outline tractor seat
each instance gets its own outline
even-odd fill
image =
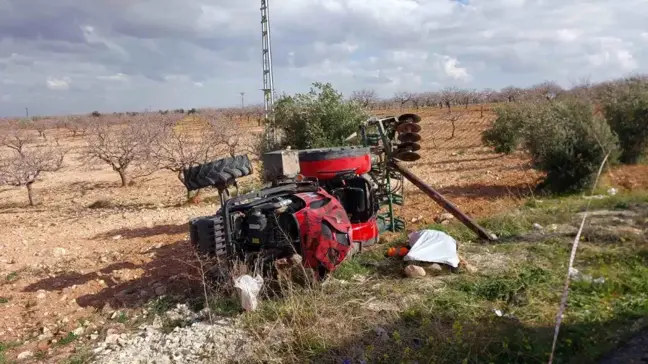
[[[340,202],[347,213],[352,223],[366,221],[371,216],[371,212],[368,207],[369,197],[365,189],[357,187],[343,187],[334,189],[332,193]]]

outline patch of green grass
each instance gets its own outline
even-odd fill
[[[153,314],[160,315],[164,314],[164,313],[173,308],[175,304],[174,300],[170,296],[157,297],[150,305],[150,308]]]
[[[9,302],[10,299],[5,297],[0,297],[0,304],[4,304]]]
[[[128,316],[124,311],[120,311],[116,319],[117,322],[121,323],[125,323],[129,320]]]
[[[14,272],[16,271],[9,273],[6,277],[6,281],[11,282],[13,282],[17,280],[18,278],[18,272]]]
[[[223,316],[233,316],[240,313],[240,308],[241,306],[239,300],[234,296],[229,296],[225,297],[219,296],[215,296],[210,299],[209,303],[210,311],[216,315]]]
[[[4,342],[0,341],[0,364],[10,363],[9,362],[6,358],[5,352],[10,349],[16,347],[20,346],[22,344],[19,342]]]
[[[535,223],[545,226],[551,224],[569,223],[573,217],[575,213],[584,211],[588,203],[591,203],[590,210],[610,209],[615,210],[627,209],[648,203],[648,192],[634,192],[630,193],[622,193],[600,199],[594,199],[588,200],[579,195],[556,197],[549,197],[545,199],[529,199],[521,209],[511,212],[507,212],[488,217],[477,219],[476,222],[500,238],[510,238],[519,236],[526,232],[530,231]],[[427,228],[445,232],[460,242],[464,242],[477,240],[475,233],[458,221],[454,220],[447,225],[439,224],[431,224]],[[622,237],[623,239],[627,241],[628,237]]]
[[[57,343],[57,345],[62,346],[68,345],[69,344],[75,341],[78,337],[77,335],[72,332],[69,332],[66,336],[60,339]]]
[[[338,279],[347,280],[351,280],[355,275],[364,276],[368,275],[371,273],[376,272],[371,265],[366,264],[366,262],[373,262],[373,260],[368,260],[363,257],[357,257],[354,259],[349,259],[342,263],[335,271],[333,276]]]

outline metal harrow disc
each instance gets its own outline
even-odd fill
[[[418,142],[421,140],[421,136],[419,134],[410,132],[411,133],[403,133],[398,136],[398,140],[401,142]]]
[[[419,154],[411,151],[401,150],[403,151],[397,151],[393,158],[395,158],[405,162],[413,162],[418,160],[421,158]]]
[[[406,142],[398,145],[397,146],[398,151],[408,151],[415,152],[420,150],[421,149],[421,145],[415,142]]]
[[[415,123],[409,122],[405,122],[398,125],[397,125],[396,129],[399,133],[403,134],[404,133],[417,133],[421,131],[421,126]]]
[[[421,121],[421,117],[419,115],[411,113],[407,113],[399,116],[398,119],[399,122],[407,122],[418,123]]]

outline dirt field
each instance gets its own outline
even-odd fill
[[[122,321],[110,318],[115,309],[123,309],[130,318],[147,302],[164,293],[198,294],[195,282],[185,274],[190,269],[184,262],[191,260],[187,242],[187,221],[191,217],[213,213],[217,207],[214,203],[183,204],[185,197],[184,189],[173,173],[161,171],[136,182],[133,186],[119,188],[119,176],[103,164],[91,169],[81,165],[75,160],[84,143],[83,137],[72,138],[66,135],[60,142],[72,148],[62,171],[44,176],[34,187],[38,207],[28,208],[26,190],[6,187],[0,188],[0,340],[7,346],[6,357],[10,359],[27,350],[41,354],[33,359],[42,362],[58,362],[76,349],[70,344],[69,333],[75,330],[80,333],[74,339],[78,344],[96,340],[109,329],[126,330]],[[505,157],[492,153],[480,143],[480,133],[493,119],[487,110],[482,117],[479,109],[457,109],[453,136],[453,123],[445,111],[424,109],[417,111],[422,117],[423,159],[410,165],[412,171],[441,192],[472,217],[487,216],[522,204],[531,193],[539,174],[530,169],[523,155]],[[413,227],[432,223],[441,212],[439,207],[408,183],[405,187],[405,205],[398,213],[408,221],[417,220]],[[605,182],[623,189],[648,188],[648,169],[643,165],[610,171]],[[405,111],[391,110],[376,113],[396,115]],[[241,126],[252,133],[260,130],[252,126]],[[255,179],[248,179],[241,184],[252,186]],[[215,195],[206,193],[203,198]]]

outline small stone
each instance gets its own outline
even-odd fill
[[[435,263],[431,265],[430,266],[429,268],[433,271],[442,272],[443,270],[442,266],[440,264],[436,263]]]
[[[34,354],[30,351],[25,351],[18,354],[17,359],[20,360],[24,360],[33,357]]]
[[[79,327],[72,331],[72,333],[76,336],[81,336],[84,332],[84,327]]]
[[[66,249],[59,247],[53,249],[53,255],[56,257],[60,257],[66,255],[67,252]]]
[[[37,293],[36,297],[39,299],[43,299],[46,298],[46,291],[41,289],[42,290],[38,290]]]
[[[118,334],[112,334],[107,336],[104,342],[107,344],[116,344],[120,338]]]
[[[119,336],[118,334],[118,330],[114,328],[109,328],[106,333],[107,336],[110,336],[115,335]]]
[[[109,260],[106,256],[101,256],[100,258],[100,262],[102,263],[106,263],[110,261]]]
[[[37,347],[39,351],[47,351],[49,348],[49,343],[45,340],[41,341],[40,340],[37,344]]]
[[[94,340],[98,339],[99,336],[96,334],[92,334],[89,336],[90,340]]]
[[[122,235],[115,235],[117,236],[113,236],[112,239],[114,240],[118,240],[122,238]]]
[[[422,267],[415,265],[408,265],[405,269],[404,271],[407,277],[412,278],[420,278],[426,276],[426,272],[425,271]]]
[[[537,230],[542,230],[543,228],[543,226],[537,223],[534,223],[533,226],[534,229]]]
[[[389,335],[386,330],[380,327],[376,328],[376,335],[379,340],[384,341],[388,341],[389,339]]]
[[[435,219],[437,223],[442,223],[445,221],[450,221],[454,219],[455,218],[452,214],[445,212],[440,215]]]
[[[161,296],[165,294],[166,292],[166,287],[165,287],[161,285],[155,288],[155,293],[157,296]]]

